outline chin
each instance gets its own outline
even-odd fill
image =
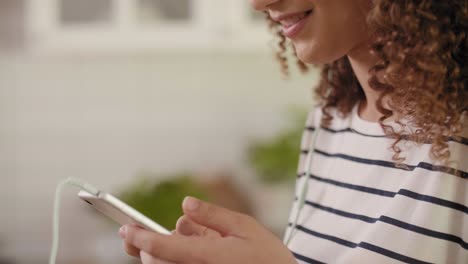
[[[293,41],[296,51],[297,57],[302,61],[307,64],[321,65],[331,63],[338,59],[342,56],[334,53],[329,50],[319,48],[315,43],[311,42],[306,43],[302,42],[294,43]]]
[[[318,65],[327,63],[327,61],[322,57],[320,52],[319,52],[315,49],[313,44],[309,43],[294,43],[294,44],[296,51],[297,57],[303,62],[307,64],[313,64]]]

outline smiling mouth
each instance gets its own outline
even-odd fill
[[[285,37],[291,38],[298,34],[304,27],[306,24],[307,20],[311,15],[313,13],[313,9],[307,11],[288,15],[281,16],[276,19],[274,19],[282,25],[282,31]]]
[[[311,14],[313,10],[309,10],[304,12],[278,19],[278,21],[283,27],[287,28],[293,26],[299,22],[300,21],[307,17]]]

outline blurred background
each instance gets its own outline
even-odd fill
[[[193,195],[254,216],[281,237],[292,200],[300,137],[307,110],[312,103],[310,90],[318,78],[316,70],[301,76],[293,66],[289,80],[282,78],[273,54],[276,46],[264,20],[264,16],[251,10],[246,0],[0,0],[0,263],[47,263],[51,241],[53,197],[56,185],[60,180],[70,176],[82,178],[121,198],[168,228],[172,228],[180,214],[180,203],[185,195]],[[103,218],[76,197],[77,189],[69,186],[62,196],[60,245],[58,263],[134,263],[132,259],[125,255],[117,231],[119,226]]]

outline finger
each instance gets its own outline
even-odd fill
[[[123,229],[122,236],[126,242],[139,249],[148,253],[154,257],[161,259],[178,263],[193,262],[203,262],[206,256],[205,255],[213,246],[214,241],[201,237],[190,237],[176,234],[170,235],[164,235],[137,227],[136,226],[126,225]]]
[[[187,236],[193,236],[191,235],[210,237],[220,237],[221,235],[216,231],[210,228],[200,225],[193,221],[188,217],[184,215],[177,220],[176,227],[177,233]]]
[[[151,255],[150,254],[143,251],[140,251],[140,257],[142,264],[174,264],[176,263],[172,262],[156,258],[155,258]]]
[[[124,243],[124,247],[127,254],[134,257],[140,258],[140,250],[132,245],[127,243]]]
[[[245,215],[199,200],[192,197],[186,197],[184,200],[182,205],[184,213],[197,223],[217,231],[222,235],[244,236],[249,233],[253,225],[254,221],[249,217]]]
[[[135,247],[130,244],[124,242],[124,248],[128,255],[139,258],[140,251],[139,249]],[[124,227],[121,227],[118,232],[120,237],[121,235],[122,237],[123,228]]]

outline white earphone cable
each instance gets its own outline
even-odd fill
[[[58,251],[59,235],[59,228],[60,206],[60,199],[63,188],[65,185],[69,185],[78,187],[94,195],[99,196],[99,190],[90,184],[83,181],[79,179],[70,177],[62,181],[57,185],[54,199],[53,218],[53,234],[52,243],[49,261],[49,264],[55,264]]]
[[[317,136],[320,128],[318,126],[315,131],[312,131],[312,136],[309,145],[306,163],[306,167],[305,174],[301,177],[303,177],[303,182],[301,185],[302,187],[298,198],[297,205],[297,210],[291,228],[289,232],[285,237],[283,244],[288,245],[296,232],[297,225],[302,209],[304,206],[308,191],[309,183],[309,178],[311,169],[312,161],[312,155],[314,151],[316,143]]]

